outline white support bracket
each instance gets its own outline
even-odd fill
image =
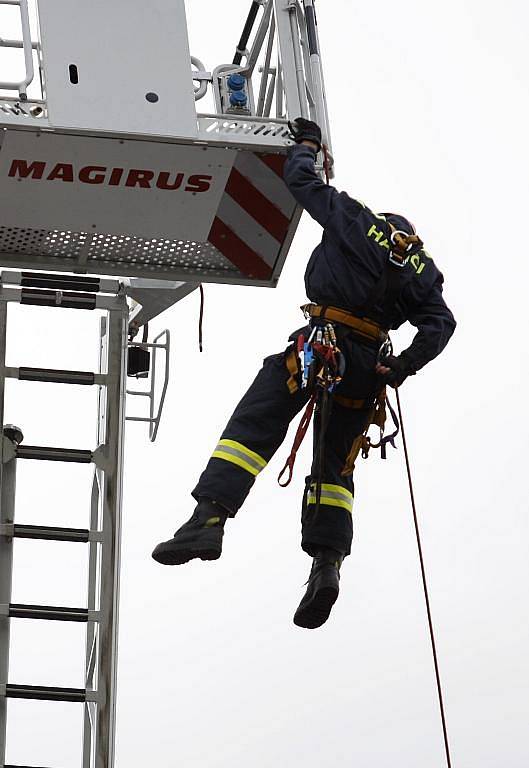
[[[142,342],[133,342],[128,345],[131,347],[136,347],[147,350],[152,350],[152,358],[150,376],[150,387],[148,391],[143,391],[127,390],[127,395],[142,397],[147,397],[149,400],[149,417],[139,417],[127,416],[126,420],[149,424],[149,435],[151,442],[155,441],[157,436],[162,414],[169,382],[170,366],[170,332],[166,329],[156,337],[152,343]],[[159,408],[155,409],[156,365],[156,357],[158,349],[165,351],[165,364],[164,379],[158,407]],[[166,340],[160,343],[161,338]]]

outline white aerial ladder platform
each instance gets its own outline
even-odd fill
[[[302,213],[281,178],[290,138],[287,120],[301,116],[318,121],[332,163],[332,156],[314,0],[253,0],[231,63],[219,63],[210,71],[190,53],[184,0],[157,0],[149,6],[139,0],[0,0],[0,768],[29,768],[6,763],[9,698],[70,703],[84,708],[81,768],[113,768],[114,758],[123,445],[126,420],[146,422],[151,440],[156,438],[169,378],[170,332],[134,341],[140,328],[205,282],[275,287]],[[10,366],[5,356],[9,306],[14,303],[40,308],[41,313],[67,308],[100,312],[99,368],[93,372]],[[9,404],[4,402],[6,379],[99,389],[95,444],[83,450],[52,446],[25,445],[22,427],[9,425]],[[16,620],[81,622],[87,626],[84,688],[46,687],[9,679],[10,626]],[[94,480],[85,529],[61,528],[15,519],[16,464],[22,460],[81,463],[94,465]],[[87,547],[88,593],[86,605],[75,607],[16,604],[12,600],[12,578],[19,538]],[[148,409],[144,416],[126,416],[127,395],[142,398]],[[127,389],[127,375],[147,380],[147,390]],[[7,38],[3,31],[16,23],[21,34]],[[209,111],[199,112],[196,105],[202,100],[211,104]],[[163,356],[164,377],[155,369]],[[232,9],[225,20],[233,27]],[[2,55],[12,57],[4,68]]]
[[[36,16],[32,25],[27,0],[0,0],[0,10],[20,11],[22,40],[0,39],[0,48],[11,49],[20,56],[20,82],[0,82],[0,101],[0,262],[6,266],[187,281],[206,281],[276,286],[300,217],[300,211],[281,178],[289,138],[288,121],[302,115],[321,124],[325,143],[331,150],[314,0],[254,0],[232,63],[218,65],[210,72],[190,54],[184,0],[160,0],[148,7],[139,0],[34,0]],[[200,113],[196,108],[204,97],[212,100],[214,112]]]

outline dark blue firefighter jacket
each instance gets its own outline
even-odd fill
[[[284,173],[286,183],[299,204],[323,227],[323,237],[310,258],[305,275],[306,292],[310,300],[318,304],[338,307],[357,315],[369,317],[394,330],[408,321],[419,329],[412,343],[403,355],[416,371],[439,354],[447,344],[456,326],[454,318],[442,296],[443,275],[424,249],[414,256],[403,269],[401,280],[402,289],[397,304],[388,316],[384,317],[380,301],[389,254],[391,229],[384,218],[373,212],[362,203],[324,183],[315,170],[315,152],[307,145],[294,145],[289,151]]]

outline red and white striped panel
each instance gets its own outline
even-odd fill
[[[265,280],[271,277],[297,208],[296,202],[288,190],[283,180],[283,169],[287,157],[277,154],[259,154],[248,152],[239,152],[230,175],[208,238],[209,242],[214,246],[247,277]]]

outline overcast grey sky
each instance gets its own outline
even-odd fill
[[[303,445],[293,486],[281,491],[275,480],[290,447],[292,431],[237,519],[228,523],[222,560],[168,569],[150,560],[151,549],[191,514],[190,492],[230,413],[266,355],[283,348],[290,332],[303,323],[298,308],[305,299],[302,274],[320,228],[305,215],[277,290],[206,286],[205,351],[199,356],[195,339],[199,297],[192,295],[154,324],[173,331],[173,379],[158,443],[149,446],[140,425],[127,428],[120,649],[117,765],[204,768],[343,765],[376,768],[442,768],[445,759],[402,450],[360,463],[356,478],[354,550],[342,569],[342,594],[327,625],[311,633],[291,624],[311,562],[299,549],[299,508],[310,444]],[[454,768],[525,768],[529,763],[529,630],[527,460],[528,450],[526,317],[528,274],[526,251],[528,88],[526,50],[527,5],[511,0],[498,4],[465,0],[428,4],[413,0],[372,4],[348,0],[320,0],[318,8],[338,185],[377,210],[399,210],[412,219],[445,277],[445,295],[460,325],[444,354],[402,389],[428,573]],[[8,363],[84,369],[95,366],[97,325],[92,317],[17,308],[10,311]],[[28,443],[91,447],[95,437],[95,395],[19,384],[9,387],[6,420],[21,424]],[[81,715],[77,707],[16,702],[10,705],[10,762],[67,767],[78,764]],[[84,652],[82,626],[14,624],[11,682],[82,686]],[[85,525],[91,476],[85,467],[20,465],[17,518],[25,522]],[[83,605],[85,552],[59,545],[23,542],[16,549],[15,601]],[[189,0],[191,52],[211,68],[231,59],[249,3]],[[236,331],[239,353],[226,364],[226,348]],[[393,339],[400,350],[410,342],[412,331],[406,328]]]

